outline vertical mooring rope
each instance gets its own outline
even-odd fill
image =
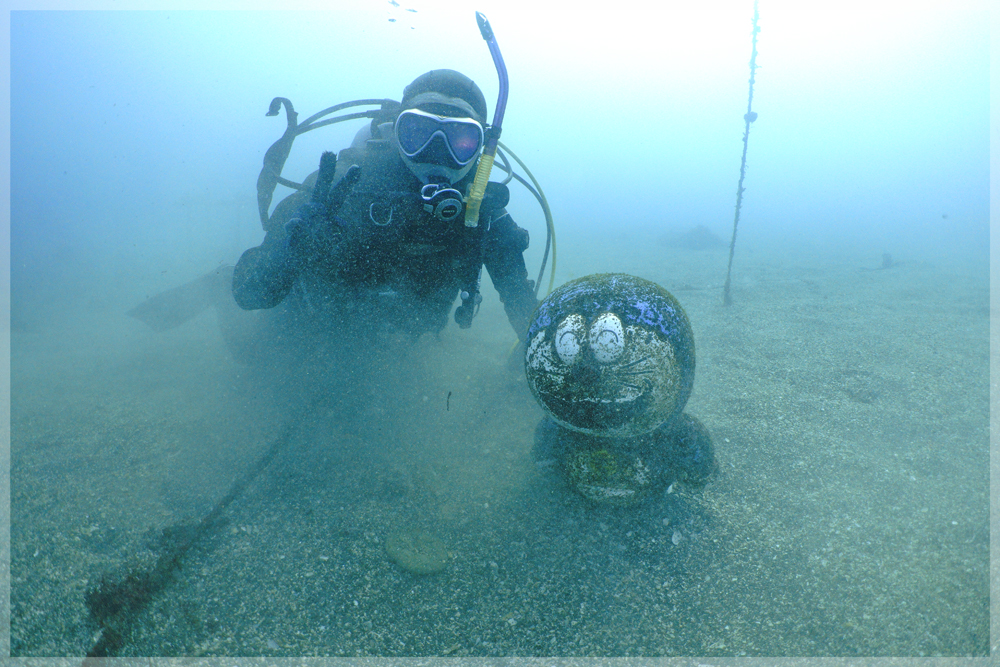
[[[751,123],[756,120],[757,114],[752,111],[753,90],[755,79],[757,48],[757,35],[760,30],[757,23],[759,18],[757,0],[755,0],[754,5],[752,39],[752,51],[749,66],[750,70],[748,104],[746,113],[744,117],[745,123],[745,131],[743,137],[743,147],[739,181],[738,183],[733,230],[732,234],[727,272],[724,288],[723,303],[728,306],[732,303],[730,292],[731,278],[731,271],[734,253],[737,230],[744,189],[743,184],[746,171],[746,161],[749,132]]]

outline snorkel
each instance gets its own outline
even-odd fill
[[[499,78],[499,94],[492,124],[486,130],[483,154],[479,162],[474,180],[466,197],[465,227],[478,227],[480,209],[497,151],[508,94],[508,79],[505,65],[490,24],[483,13],[476,11],[476,17],[482,37],[488,44]]]

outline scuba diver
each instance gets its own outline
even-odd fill
[[[324,152],[311,186],[289,197],[275,209],[261,245],[244,251],[233,272],[232,296],[243,310],[271,309],[280,305],[299,329],[305,327],[371,339],[373,333],[402,334],[411,339],[444,329],[457,295],[462,299],[453,316],[460,327],[469,328],[481,299],[479,289],[482,266],[487,269],[518,339],[524,341],[537,300],[534,281],[528,279],[523,253],[529,245],[528,232],[515,223],[505,209],[510,194],[504,184],[490,181],[477,204],[478,221],[471,223],[469,194],[488,139],[487,108],[483,93],[472,80],[455,70],[439,69],[424,73],[407,86],[392,122],[377,117],[360,131],[351,146],[338,154]]]
[[[482,299],[479,287],[485,265],[522,347],[551,249],[550,291],[555,277],[555,235],[552,216],[540,186],[525,164],[499,141],[508,93],[507,71],[488,20],[477,11],[479,29],[490,50],[499,78],[499,94],[490,125],[484,95],[472,80],[456,71],[443,69],[427,72],[405,87],[402,103],[389,99],[364,99],[338,104],[300,121],[289,99],[274,97],[266,115],[275,117],[284,106],[287,122],[285,133],[267,150],[257,184],[258,209],[265,237],[261,245],[244,251],[236,266],[225,265],[200,278],[148,298],[127,313],[157,331],[167,331],[190,320],[209,307],[216,311],[225,343],[237,362],[253,365],[311,354],[320,347],[366,352],[381,340],[411,341],[422,334],[443,330],[456,296],[462,297],[453,317],[462,329],[470,327]],[[296,136],[330,124],[361,118],[370,119],[346,150],[322,155],[319,168],[300,183],[282,178],[282,170]],[[523,255],[530,239],[504,209],[510,197],[506,184],[515,179],[537,199],[546,217],[545,249],[536,281],[528,280]],[[295,190],[270,210],[274,189],[280,184]],[[501,182],[489,181],[495,158],[507,177]],[[380,107],[324,118],[343,109],[372,105]],[[531,183],[514,171],[508,157],[520,164]]]

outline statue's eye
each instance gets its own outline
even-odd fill
[[[586,324],[584,318],[578,314],[570,314],[557,326],[554,343],[555,351],[564,364],[572,366],[579,358],[586,335]]]
[[[606,364],[613,362],[623,353],[625,344],[624,335],[624,328],[619,318],[614,314],[609,312],[598,316],[593,323],[589,332],[589,344],[594,357],[599,363]]]

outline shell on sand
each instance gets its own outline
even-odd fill
[[[386,538],[385,545],[386,552],[390,559],[402,568],[414,574],[432,574],[443,570],[446,565],[449,556],[447,548],[443,542],[435,536],[427,531],[417,528],[404,528],[395,531]]]

